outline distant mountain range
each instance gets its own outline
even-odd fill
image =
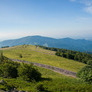
[[[0,47],[5,46],[13,46],[27,44],[35,45],[39,45],[51,47],[61,48],[73,50],[87,52],[92,52],[92,41],[87,40],[83,39],[75,39],[67,38],[57,39],[48,37],[38,36],[26,36],[28,37],[24,37],[19,39],[9,40],[7,40],[0,42]]]

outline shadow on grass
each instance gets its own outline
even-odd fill
[[[41,81],[51,81],[53,79],[49,78],[41,78],[40,82]]]

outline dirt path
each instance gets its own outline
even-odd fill
[[[35,65],[36,66],[42,67],[46,69],[52,70],[53,71],[64,75],[69,76],[76,78],[76,73],[71,71],[70,71],[60,68],[48,65],[37,63],[26,61],[21,60],[17,59],[9,59],[13,61],[26,63]]]

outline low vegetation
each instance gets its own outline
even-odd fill
[[[53,66],[57,67],[71,71],[76,72],[80,70],[81,68],[85,66],[86,65],[80,62],[75,62],[77,61],[67,59],[62,57],[56,56],[54,51],[46,50],[39,47],[37,49],[36,46],[28,45],[20,45],[22,46],[17,46],[8,48],[4,50],[3,48],[3,53],[6,57],[14,59],[18,59],[26,61],[34,62],[44,64]],[[22,55],[22,58],[19,56]]]
[[[55,55],[56,54],[58,56],[63,57],[69,59],[70,59],[81,62],[87,64],[90,59],[90,63],[92,63],[92,54],[85,53],[76,51],[69,50],[65,49],[53,48],[48,47],[40,46],[42,48],[53,51],[56,51]]]
[[[92,68],[88,67],[89,66],[91,61],[89,61],[88,66],[84,66],[86,65],[72,60],[70,60],[60,57],[53,55],[50,54],[54,52],[51,52],[47,50],[45,54],[44,52],[43,54],[44,50],[40,48],[36,48],[33,46],[25,45],[25,47],[23,46],[19,46],[6,49],[2,52],[4,52],[5,57],[4,55],[3,57],[3,53],[1,53],[0,62],[0,80],[4,80],[4,83],[0,82],[0,89],[3,90],[10,90],[14,88],[16,88],[18,90],[22,90],[30,92],[92,92],[92,80],[91,82],[92,75],[91,77],[92,72]],[[14,62],[7,58],[5,56],[9,56],[7,57],[14,59],[26,60],[31,62],[35,61],[34,62],[42,63],[43,62],[38,59],[45,60],[45,62],[43,61],[44,63],[49,65],[51,61],[51,65],[52,64],[52,60],[54,60],[54,65],[57,64],[56,67],[58,63],[63,65],[59,66],[62,67],[66,62],[66,64],[63,68],[68,70],[70,68],[65,68],[67,67],[71,67],[70,70],[73,70],[71,66],[78,67],[79,65],[79,68],[74,68],[74,72],[75,71],[79,73],[77,74],[79,78],[74,78],[65,76],[54,72],[50,70],[45,69],[40,67],[36,67],[30,64],[18,63]],[[21,53],[22,57],[21,59],[20,55]],[[88,76],[83,76],[86,74]],[[62,60],[63,58],[64,62]],[[60,59],[60,63],[59,61]],[[81,69],[82,67],[82,71]],[[39,50],[40,49],[42,50]],[[47,53],[49,54],[46,54]],[[40,58],[37,58],[38,57]],[[75,65],[77,66],[74,66]],[[86,80],[88,81],[85,81]]]
[[[0,84],[0,89],[9,90],[13,88],[17,88],[15,89],[20,90],[31,92],[91,92],[92,90],[92,85],[88,84],[83,81],[79,79],[76,79],[62,75],[51,71],[43,68],[37,67],[37,70],[41,73],[42,77],[40,81],[30,81],[32,82],[24,80],[20,77],[14,78],[4,78],[0,77],[0,80],[4,79],[3,80],[7,83],[5,84],[4,82],[4,85]]]
[[[92,84],[92,66],[90,65],[88,65],[84,67],[77,73],[77,76],[83,80],[84,81],[90,84]]]
[[[35,69],[33,65],[29,64],[30,65],[22,63],[18,68],[18,76],[22,78],[27,81],[34,81],[32,80],[39,81],[41,78],[41,73],[36,70],[38,69]]]
[[[31,82],[29,81],[37,81],[41,80],[41,74],[33,65],[29,64],[30,65],[26,64],[22,63],[23,64],[15,62],[14,62],[7,58],[1,54],[0,57],[0,61],[1,59],[0,64],[0,76],[1,78],[5,78],[9,79],[16,78],[16,79],[19,78],[23,79],[23,80]],[[1,84],[6,88],[4,89],[5,88],[0,88],[5,90],[15,87],[11,85],[9,86],[7,85],[5,81],[2,80],[0,83]]]

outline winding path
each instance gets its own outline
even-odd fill
[[[10,59],[10,60],[18,62],[24,62],[22,63],[32,64],[36,66],[42,67],[46,69],[53,70],[51,71],[57,72],[64,75],[69,76],[76,78],[76,73],[71,71],[70,71],[60,68],[48,65],[37,63],[26,61],[21,60],[17,59]]]

